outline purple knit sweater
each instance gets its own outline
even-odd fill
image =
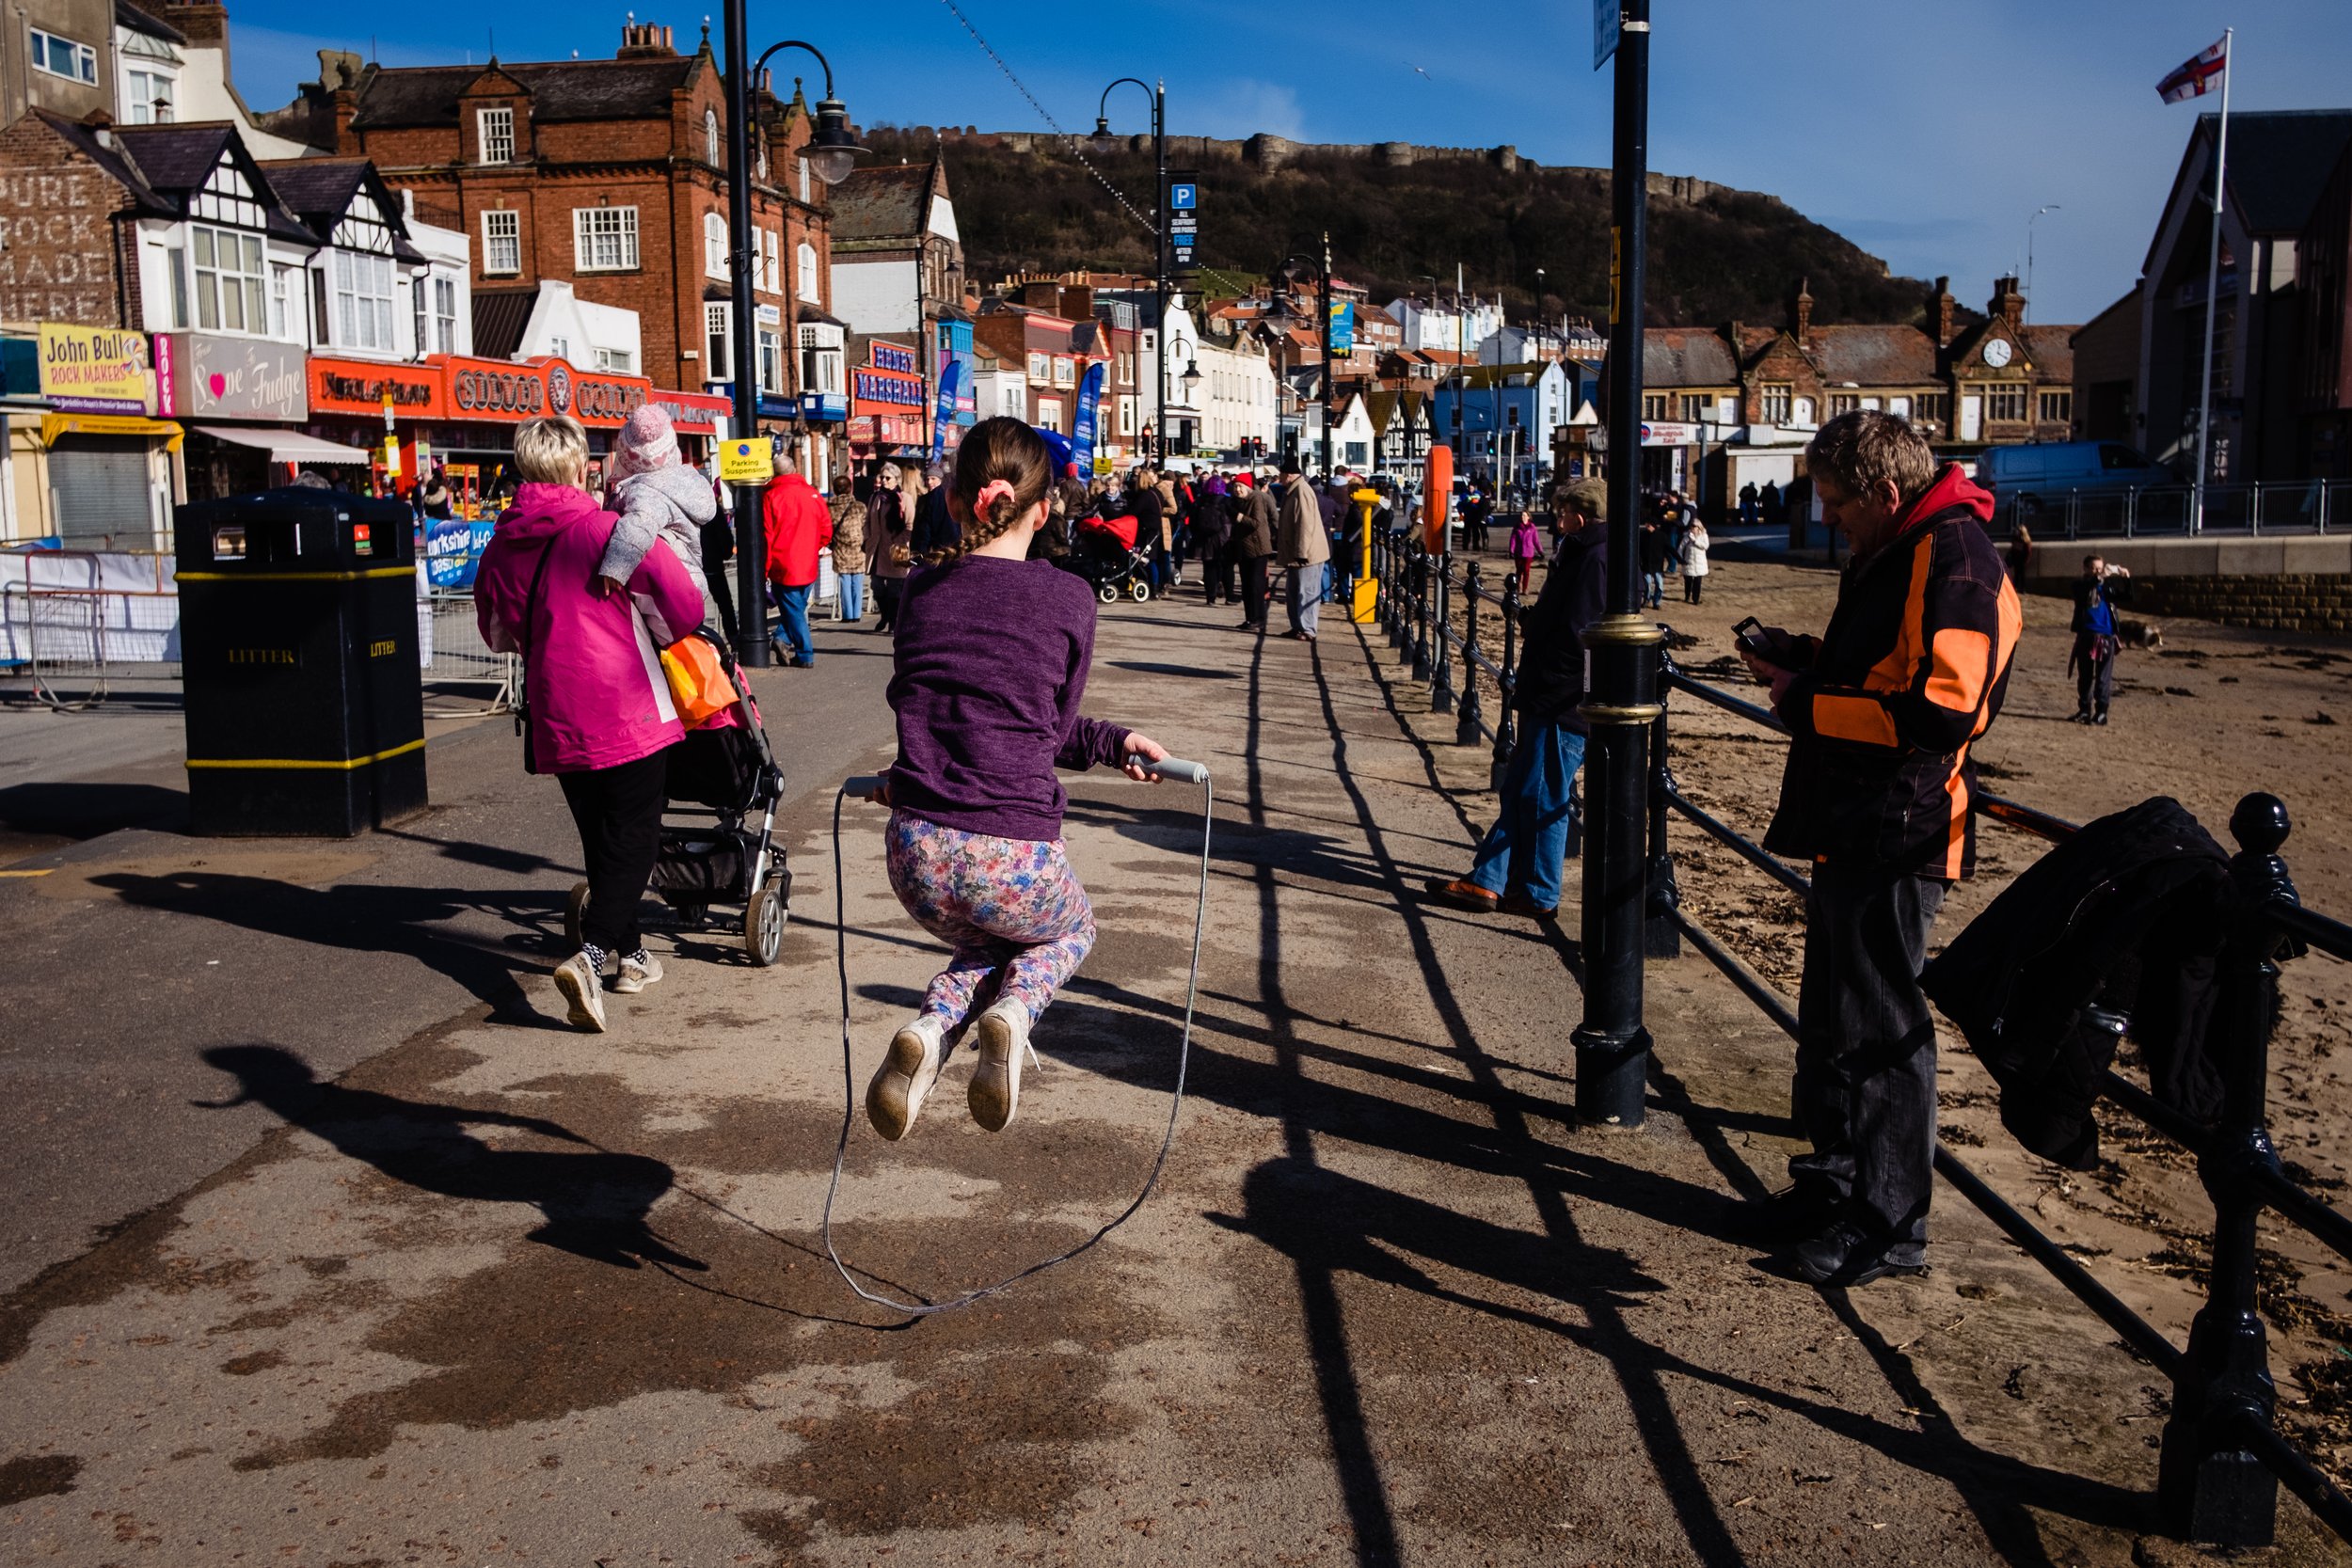
[[[1053,769],[1120,762],[1129,731],[1079,714],[1090,661],[1095,623],[1094,593],[1084,580],[1043,561],[1017,562],[970,555],[946,567],[919,570],[910,578],[898,618],[894,673],[887,697],[896,714],[899,751],[890,775],[892,805],[946,827],[1021,840],[1058,840],[1067,798]]]

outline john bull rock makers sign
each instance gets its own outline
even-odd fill
[[[39,381],[41,395],[51,407],[63,412],[141,415],[151,412],[156,393],[150,372],[149,342],[145,333],[46,322],[40,324],[38,336]]]
[[[563,359],[549,358],[528,364],[452,356],[420,365],[396,366],[318,358],[310,360],[310,386],[313,413],[378,416],[389,392],[397,415],[421,420],[513,423],[543,416],[567,414],[589,426],[615,428],[653,397],[652,383],[644,378],[580,371]]]

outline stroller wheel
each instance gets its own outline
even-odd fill
[[[779,886],[773,882],[763,887],[744,913],[745,947],[755,967],[772,967],[778,960],[783,932],[788,914]]]
[[[1149,582],[1141,578],[1136,578],[1130,585],[1129,591],[1136,603],[1146,603],[1151,599],[1152,591]]]
[[[1104,583],[1098,588],[1098,597],[1104,604],[1112,604],[1118,602],[1120,595],[1117,585],[1110,583]]]
[[[567,899],[564,919],[564,934],[567,952],[577,952],[583,942],[582,928],[585,911],[590,896],[590,885],[583,879],[573,886]]]

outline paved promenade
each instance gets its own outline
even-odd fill
[[[1566,1119],[1579,968],[1574,929],[1458,916],[1411,900],[1423,876],[1458,872],[1487,813],[1483,752],[1454,751],[1375,631],[1328,621],[1320,645],[1253,641],[1190,604],[1105,610],[1089,706],[1211,764],[1218,799],[1192,1096],[1161,1191],[1100,1249],[969,1310],[909,1325],[851,1297],[816,1240],[842,1101],[832,942],[831,784],[889,756],[882,640],[820,629],[818,667],[760,677],[791,777],[795,924],[773,971],[714,938],[678,942],[660,987],[612,1002],[610,1035],[569,1033],[545,979],[577,853],[550,784],[521,776],[502,721],[436,745],[437,816],[353,845],[207,845],[157,831],[94,840],[35,862],[54,874],[0,884],[0,927],[20,942],[103,935],[74,973],[101,997],[83,1017],[10,979],[0,1004],[40,1026],[0,1057],[30,1149],[6,1167],[10,1208],[53,1206],[44,1268],[0,1303],[0,1563],[1211,1564],[2130,1563],[2189,1560],[2148,1530],[2163,1385],[1946,1194],[1931,1276],[1826,1294],[1772,1275],[1733,1234],[1731,1206],[1780,1180],[1788,1045],[1696,958],[1650,968],[1661,1068],[1644,1132],[1586,1132]],[[1198,862],[1198,792],[1093,774],[1073,781],[1068,843],[1104,924],[1101,946],[1037,1033],[1045,1060],[1007,1132],[985,1134],[963,1115],[961,1063],[905,1144],[854,1127],[836,1234],[847,1256],[889,1290],[944,1296],[1073,1243],[1128,1201],[1152,1162],[1172,1082]],[[859,1085],[935,963],[882,880],[879,812],[846,811],[848,922]],[[36,1136],[27,1105],[100,1061],[115,1098],[78,1091],[73,1137]],[[190,1003],[212,957],[243,950],[252,965],[229,995]],[[2287,1502],[2278,1561],[2334,1561]]]

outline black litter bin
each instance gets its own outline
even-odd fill
[[[294,486],[181,507],[176,519],[191,830],[209,836],[350,836],[423,807],[427,800],[412,516],[404,503]]]

